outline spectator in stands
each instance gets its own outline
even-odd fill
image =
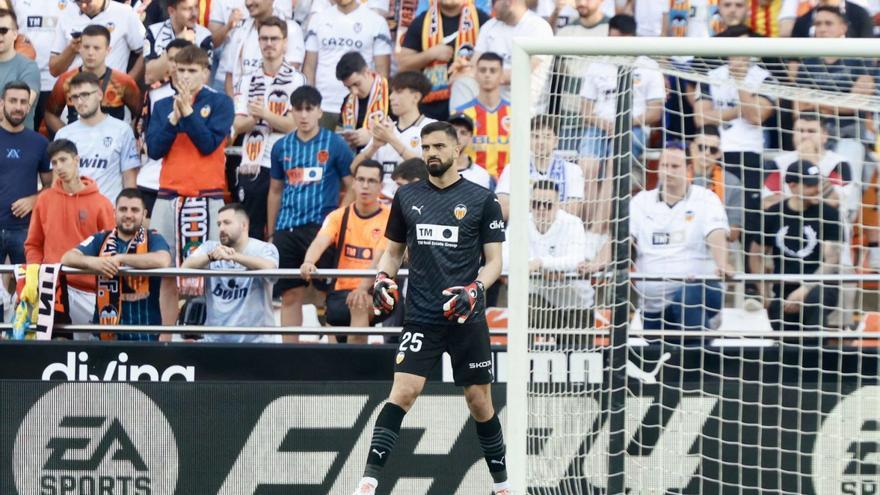
[[[803,113],[795,120],[793,136],[795,150],[776,155],[767,167],[769,172],[764,184],[763,198],[765,209],[792,194],[785,181],[785,173],[791,165],[799,161],[809,162],[816,165],[823,180],[822,194],[823,202],[837,209],[844,221],[853,222],[858,211],[861,196],[860,179],[854,176],[852,169],[845,157],[827,148],[828,136],[818,117],[810,113]]]
[[[69,140],[75,143],[80,155],[80,173],[95,180],[101,193],[110,200],[117,197],[123,188],[136,187],[136,179],[140,163],[132,128],[123,122],[104,113],[101,106],[104,96],[100,81],[96,75],[90,72],[82,72],[69,79],[68,99],[75,105],[79,117],[77,121],[62,128],[56,134],[56,138]]]
[[[698,128],[716,124],[721,130],[721,149],[724,154],[725,169],[741,180],[745,192],[744,205],[746,210],[756,211],[760,210],[760,195],[764,178],[762,154],[764,149],[763,123],[772,115],[776,101],[771,97],[759,94],[761,85],[772,80],[771,74],[748,57],[728,57],[725,64],[709,71],[708,78],[714,83],[708,84],[698,83],[694,120]],[[718,37],[748,37],[748,29],[744,26],[737,26],[720,33]]]
[[[203,49],[210,56],[213,51],[213,39],[209,30],[198,23],[199,5],[199,0],[169,0],[167,3],[168,19],[162,22],[158,22],[149,26],[146,32],[146,42],[144,46],[145,70],[144,83],[150,85],[157,81],[162,81],[167,73],[170,60],[166,52],[167,45],[175,39],[180,38],[187,40]]]
[[[235,202],[222,207],[217,216],[219,240],[208,240],[183,262],[183,268],[248,271],[277,269],[279,264],[279,252],[273,244],[248,237],[248,217],[244,208]],[[273,278],[259,277],[220,277],[210,277],[206,294],[206,326],[276,327],[273,314],[272,297]],[[264,343],[278,343],[281,339],[274,335],[224,333],[224,334],[205,334],[203,342]]]
[[[66,12],[67,2],[60,2],[56,0],[32,0],[27,2],[22,1],[10,2],[14,4],[14,10],[18,19],[32,19],[36,22],[23,22],[19,27],[20,36],[25,36],[30,42],[36,52],[36,61],[40,75],[40,93],[35,105],[34,129],[39,130],[43,120],[43,112],[47,100],[55,82],[55,78],[49,71],[48,63],[52,46],[54,42],[56,27],[61,16]]]
[[[31,213],[37,201],[37,191],[38,177],[44,189],[51,186],[52,174],[46,152],[48,141],[42,135],[25,127],[24,122],[29,112],[33,92],[27,84],[21,81],[12,81],[5,85],[1,94],[3,117],[0,121],[0,262],[5,263],[7,256],[11,264],[20,264],[25,262],[24,246]]]
[[[602,161],[610,156],[611,137],[614,131],[615,120],[618,114],[617,97],[618,65],[596,61],[590,64],[583,78],[580,95],[585,101],[585,120],[586,130],[579,146],[580,155],[594,159],[587,167],[587,180],[597,178]],[[645,146],[645,128],[659,124],[663,115],[663,104],[666,98],[665,82],[656,61],[644,56],[635,59],[632,79],[633,83],[632,114],[633,123],[632,134],[633,155],[640,158]],[[635,34],[635,24],[632,17],[624,15],[618,15],[610,20],[609,36],[629,37]]]
[[[243,75],[235,95],[236,115],[233,126],[236,135],[243,135],[241,160],[236,172],[235,195],[248,214],[250,230],[249,237],[264,240],[267,232],[267,202],[270,179],[271,153],[273,145],[286,134],[296,129],[296,123],[291,113],[290,94],[296,89],[306,84],[305,76],[294,67],[285,57],[287,38],[287,22],[275,17],[271,17],[261,23],[259,30],[262,55],[261,67]]]
[[[167,71],[163,79],[152,84],[145,94],[145,98],[140,118],[136,123],[139,151],[143,165],[140,169],[137,178],[137,186],[145,200],[147,220],[149,220],[152,216],[159,189],[160,177],[163,158],[154,159],[149,157],[146,148],[146,131],[156,102],[168,97],[173,97],[175,93],[173,82],[177,75],[174,59],[181,49],[193,44],[184,38],[177,38],[168,43],[164,54],[168,59]]]
[[[168,241],[177,267],[194,250],[205,241],[217,239],[217,226],[210,219],[215,219],[221,206],[225,189],[225,148],[227,136],[233,123],[234,111],[231,98],[204,85],[210,75],[210,59],[205,51],[195,46],[186,46],[175,55],[176,76],[173,81],[176,94],[156,102],[153,113],[160,117],[150,119],[146,137],[148,156],[154,160],[163,159],[159,181],[160,189],[150,224]],[[174,278],[163,278],[161,296],[163,324],[171,325],[175,323],[178,310],[178,290]],[[189,279],[180,279],[184,295],[198,295],[202,288],[200,282],[191,283]]]
[[[513,37],[533,37],[548,38],[553,36],[553,29],[547,21],[528,9],[525,0],[496,0],[493,5],[495,12],[495,17],[482,26],[477,41],[473,60],[479,60],[482,53],[493,52],[501,56],[505,62],[501,80],[501,97],[510,100],[510,84]],[[552,57],[544,56],[531,56],[531,79],[530,116],[538,113],[547,99],[545,88],[552,62]],[[452,95],[451,106],[456,106],[461,102],[471,101],[472,97]]]
[[[869,62],[862,59],[830,57],[812,57],[803,59],[797,71],[797,83],[808,88],[846,94],[873,96],[876,91],[875,80],[873,76],[874,69]],[[841,106],[832,103],[828,105],[818,105],[798,100],[795,107],[798,112],[818,111],[832,136],[840,138],[852,138],[859,139],[866,134],[862,127],[859,109]],[[834,6],[820,6],[813,9],[812,16],[815,28],[815,38],[843,38],[847,31],[847,18]]]
[[[719,28],[716,32],[716,34],[721,32],[729,28],[739,26],[747,26],[750,9],[749,0],[719,0],[718,5],[718,14],[720,18],[720,24]]]
[[[375,160],[365,160],[355,167],[353,190],[356,196],[353,203],[333,211],[327,216],[321,229],[307,250],[300,270],[304,280],[309,281],[317,269],[317,262],[327,250],[335,246],[335,269],[369,269],[373,267],[373,260],[379,260],[387,244],[384,233],[391,207],[381,205],[379,195],[382,186],[383,166]],[[337,278],[335,284],[326,299],[326,321],[331,326],[368,327],[373,316],[371,290],[372,278],[348,278]],[[367,335],[363,334],[348,335],[348,343],[367,344]]]
[[[827,315],[837,306],[839,289],[837,285],[803,282],[797,278],[807,275],[839,273],[844,229],[838,210],[821,201],[821,174],[818,166],[808,161],[796,161],[787,168],[785,180],[792,193],[790,197],[773,205],[764,211],[762,235],[756,237],[752,249],[763,255],[749,257],[753,273],[772,273],[792,276],[792,280],[779,283],[759,285],[759,293],[762,297],[773,327],[779,330],[799,330],[814,331],[823,329]]]
[[[755,35],[766,37],[780,37],[782,34],[779,14],[783,4],[787,0],[751,0],[748,18],[745,23]]]
[[[474,123],[471,118],[463,114],[458,114],[451,117],[448,122],[454,126],[458,135],[458,143],[461,148],[459,155],[456,160],[456,166],[461,176],[466,179],[488,189],[494,188],[494,182],[492,178],[486,170],[474,162],[471,156],[472,152],[471,146],[474,139]]]
[[[390,177],[397,164],[404,160],[421,156],[421,128],[435,120],[422,115],[419,108],[419,102],[431,89],[430,81],[420,72],[411,71],[398,73],[390,82],[391,89],[390,102],[391,113],[399,118],[395,123],[389,118],[376,123],[372,130],[372,138],[368,145],[357,155],[352,163],[352,170],[363,160],[373,159],[381,163],[385,169],[382,192],[383,196],[389,199],[394,196],[397,186]]]
[[[37,106],[32,104],[37,101],[41,85],[40,73],[36,63],[32,60],[16,52],[14,42],[18,34],[17,18],[14,11],[0,9],[0,87],[5,87],[7,83],[14,81],[24,81],[31,90],[30,99],[30,109],[24,122],[25,128],[34,129],[34,108]]]
[[[55,139],[46,150],[54,173],[55,181],[52,187],[38,196],[32,215],[25,246],[27,264],[60,263],[63,255],[95,232],[115,228],[115,221],[112,203],[100,193],[94,180],[80,176],[78,151],[74,143],[65,139]],[[82,275],[67,275],[70,321],[74,324],[85,324],[90,322],[94,313],[96,282],[94,276]]]
[[[82,66],[67,71],[58,78],[46,104],[45,113],[46,124],[50,132],[55,133],[66,124],[61,118],[63,110],[67,109],[67,125],[76,122],[79,117],[75,103],[70,97],[70,83],[73,77],[84,72],[94,74],[99,82],[99,87],[102,97],[100,101],[100,111],[119,120],[125,120],[125,109],[129,108],[130,116],[137,116],[141,106],[141,96],[138,83],[123,71],[118,71],[107,67],[105,62],[109,53],[111,34],[106,27],[99,25],[89,25],[83,31],[80,38],[80,56],[82,60]]]
[[[633,36],[648,37],[664,36],[668,29],[668,23],[670,6],[670,2],[666,1],[661,2],[640,0],[622,0],[626,4],[622,9],[618,9],[618,14],[623,13],[633,16],[637,26],[637,31]]]
[[[556,123],[554,117],[547,115],[539,115],[532,118],[530,126],[531,134],[531,140],[530,149],[533,154],[530,161],[530,176],[533,181],[544,179],[554,181],[557,185],[561,208],[572,215],[579,216],[582,207],[584,196],[584,176],[579,166],[561,159],[556,153],[557,146]],[[510,170],[508,167],[500,176],[495,190],[505,219],[509,218],[510,184]]]
[[[281,268],[299,268],[304,261],[305,253],[317,234],[326,215],[338,207],[340,195],[351,187],[350,166],[353,159],[352,152],[342,138],[333,132],[319,126],[321,116],[321,94],[313,86],[301,86],[292,93],[290,103],[297,126],[295,131],[281,138],[272,148],[268,208],[269,238],[279,250]],[[281,279],[277,285],[282,295],[281,326],[302,326],[302,306],[308,281],[299,279]],[[324,268],[333,263],[326,256],[318,265]],[[298,342],[298,336],[288,336],[285,341]]]
[[[594,292],[589,280],[566,278],[566,274],[574,274],[581,263],[596,256],[596,251],[603,243],[590,243],[593,251],[588,253],[588,241],[581,219],[566,212],[559,207],[559,187],[556,181],[541,179],[532,184],[529,226],[529,272],[540,277],[530,284],[530,307],[537,308],[530,317],[530,326],[537,328],[589,328],[592,322],[591,314],[594,301]]]
[[[724,205],[729,225],[729,240],[738,243],[744,222],[744,194],[740,180],[730,172],[724,170],[720,145],[720,134],[717,126],[708,125],[700,129],[699,133],[690,141],[688,149],[689,160],[692,166],[692,184],[705,188],[715,193]]]
[[[503,60],[499,55],[492,52],[484,52],[476,62],[476,77],[479,87],[479,92],[476,98],[456,108],[454,113],[466,115],[475,125],[473,131],[473,140],[470,154],[475,163],[486,170],[495,180],[499,177],[509,160],[510,102],[502,98],[500,89],[503,72]]]
[[[342,128],[342,135],[353,149],[360,150],[367,145],[372,137],[372,129],[375,123],[383,121],[389,116],[389,84],[387,78],[370,69],[360,52],[352,51],[343,55],[336,67],[336,76],[349,92],[343,99],[340,116]]]
[[[82,33],[86,26],[96,24],[106,27],[111,33],[110,49],[106,64],[112,69],[128,73],[136,81],[142,80],[144,72],[143,48],[144,44],[144,27],[137,14],[129,5],[111,0],[92,0],[88,2],[83,1],[75,5],[78,9],[60,17],[57,25],[55,38],[52,46],[49,64],[50,73],[57,77],[72,68],[82,64],[79,56]]]
[[[578,17],[576,21],[560,28],[556,34],[558,37],[577,37],[608,36],[608,22],[610,18],[605,12],[603,5],[603,0],[575,0],[574,4]],[[552,26],[556,24],[551,23]]]
[[[744,23],[746,0],[722,0],[718,1],[710,0],[672,0],[670,4],[668,27],[666,35],[674,37],[691,37],[702,38],[714,36],[718,32],[724,28],[720,10],[723,4],[725,9],[725,15],[732,18],[731,22],[738,24]],[[744,12],[740,16],[739,11],[741,7]]]
[[[404,71],[416,70],[424,73],[432,83],[431,91],[422,102],[421,109],[426,116],[436,120],[447,120],[450,112],[450,94],[452,86],[457,82],[460,70],[470,62],[480,29],[485,24],[491,19],[489,15],[475,7],[473,2],[465,0],[444,0],[430,3],[429,7],[412,21],[405,34],[397,58],[399,70]]]
[[[137,189],[128,188],[122,190],[116,200],[115,211],[115,228],[95,233],[63,255],[60,262],[67,266],[89,270],[96,273],[97,292],[92,323],[104,325],[160,325],[162,320],[159,305],[160,277],[125,276],[120,273],[120,268],[151,269],[168,267],[171,263],[168,244],[158,233],[143,226],[146,211],[143,197]],[[121,333],[114,336],[118,340],[158,340],[158,335],[149,333]]]
[[[336,0],[335,6],[316,13],[310,19],[305,41],[306,53],[303,71],[311,85],[315,86],[323,97],[322,109],[324,113],[321,124],[322,127],[333,130],[338,126],[343,100],[347,91],[343,83],[335,78],[335,69],[342,56],[353,48],[358,51],[374,70],[383,77],[389,78],[391,63],[392,43],[387,23],[381,16],[358,0]]]
[[[639,192],[630,202],[630,231],[635,247],[635,270],[641,274],[661,273],[678,275],[682,277],[714,275],[725,277],[733,271],[727,260],[727,240],[729,227],[722,203],[714,193],[702,187],[689,184],[686,155],[681,144],[672,142],[663,150],[658,167],[658,188]],[[645,329],[674,329],[695,330],[715,328],[713,320],[720,311],[723,303],[722,287],[718,282],[691,282],[683,280],[637,282],[637,291],[641,297],[642,313]]]
[[[391,176],[391,177],[399,188],[407,184],[421,180],[427,180],[428,175],[426,163],[420,158],[413,158],[402,161],[398,164]]]
[[[240,83],[241,78],[247,73],[260,67],[262,55],[259,37],[259,31],[262,23],[273,17],[284,19],[287,25],[287,31],[285,59],[294,67],[299,69],[303,63],[305,53],[303,33],[301,27],[289,17],[276,16],[273,7],[273,0],[250,0],[246,5],[250,17],[234,30],[224,49],[222,58],[218,72],[225,73],[225,87],[227,95],[234,95],[234,90]]]
[[[872,17],[866,9],[854,2],[847,0],[819,0],[818,4],[795,20],[791,33],[791,37],[820,37],[820,31],[829,28],[828,24],[835,22],[828,15],[835,13],[842,18],[843,26],[843,36],[858,38],[869,38],[874,37],[874,29]],[[825,12],[826,16],[820,15],[820,12]]]

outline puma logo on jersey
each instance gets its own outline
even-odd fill
[[[384,451],[380,451],[376,449],[372,449],[372,453],[373,451],[380,459],[388,452]]]
[[[501,460],[496,460],[494,459],[490,460],[490,463],[493,464],[497,464],[503,466],[505,465],[505,457],[502,457]]]
[[[422,212],[421,210],[422,210],[424,206],[425,205],[423,205],[418,207],[414,206],[411,206],[411,209],[417,211],[421,216]]]

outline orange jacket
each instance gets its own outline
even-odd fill
[[[58,263],[65,252],[75,247],[82,241],[97,232],[115,228],[115,217],[113,205],[100,193],[94,180],[87,177],[81,177],[84,189],[75,194],[69,194],[63,190],[60,180],[56,180],[52,187],[39,195],[31,217],[28,236],[25,242],[25,251],[27,263]],[[94,292],[96,284],[95,276],[67,276],[68,283],[77,289]]]

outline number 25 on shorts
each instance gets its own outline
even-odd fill
[[[405,352],[409,350],[414,353],[416,353],[420,351],[422,347],[422,339],[425,335],[423,333],[413,332],[405,332],[401,339],[401,343],[399,347],[399,352]]]

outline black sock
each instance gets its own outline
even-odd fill
[[[496,413],[489,421],[483,423],[476,422],[476,429],[480,444],[491,475],[495,483],[500,483],[508,480],[505,455],[506,451],[504,442],[502,429],[500,421]]]
[[[364,474],[364,477],[377,478],[384,466],[393,449],[398,437],[402,421],[406,413],[402,408],[392,403],[387,402],[376,419]]]

